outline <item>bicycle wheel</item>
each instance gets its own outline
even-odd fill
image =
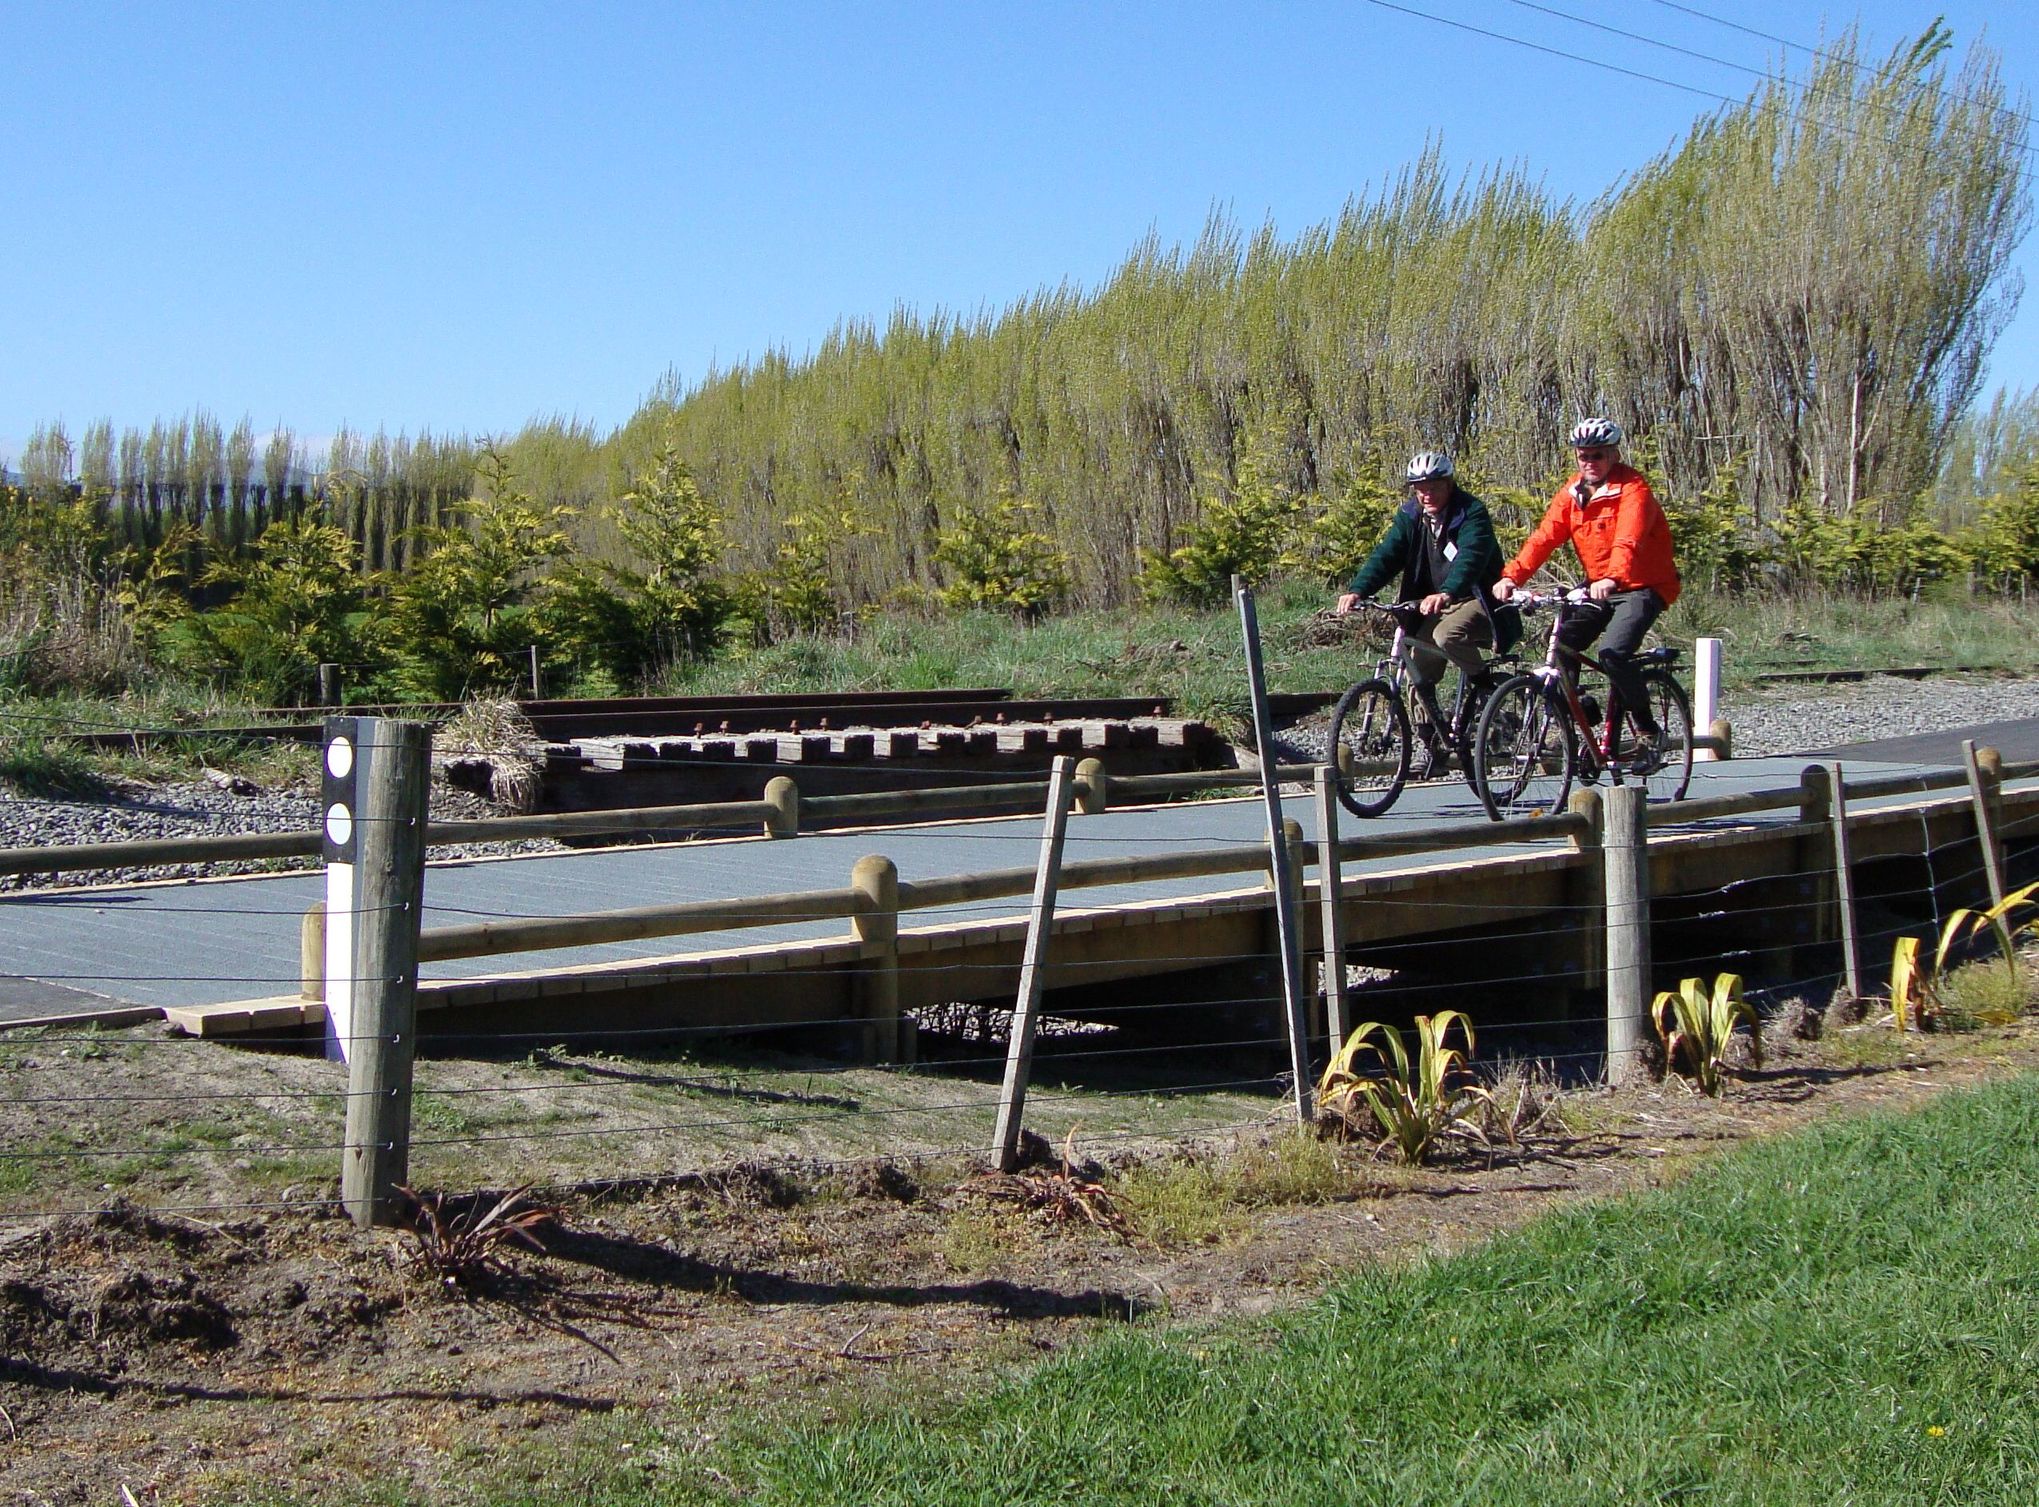
[[[1489,815],[1495,820],[1563,811],[1577,761],[1576,734],[1564,706],[1536,675],[1520,674],[1495,689],[1482,712],[1476,741],[1473,783]]]
[[[1336,789],[1341,803],[1356,816],[1371,817],[1384,813],[1396,800],[1407,778],[1411,754],[1411,734],[1406,714],[1394,690],[1385,679],[1375,678],[1352,686],[1337,703],[1327,729],[1327,755],[1337,772]]]
[[[1662,667],[1645,670],[1641,677],[1650,708],[1661,734],[1656,749],[1642,755],[1637,744],[1638,731],[1630,715],[1624,715],[1617,757],[1623,777],[1643,784],[1648,802],[1680,801],[1688,791],[1693,763],[1693,727],[1689,701],[1676,679]]]
[[[1476,755],[1478,726],[1486,704],[1498,688],[1512,676],[1486,668],[1465,683],[1462,693],[1463,699],[1454,751],[1459,755],[1461,770],[1469,783],[1473,780]]]

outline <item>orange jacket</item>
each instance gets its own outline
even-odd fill
[[[1668,523],[1645,478],[1633,468],[1621,463],[1612,467],[1605,482],[1581,506],[1573,489],[1580,479],[1576,472],[1554,496],[1537,528],[1501,574],[1519,587],[1568,539],[1575,547],[1588,581],[1611,578],[1621,590],[1652,588],[1669,607],[1681,592]]]

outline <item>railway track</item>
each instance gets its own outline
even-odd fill
[[[1172,707],[1167,697],[1073,698],[1019,701],[1005,688],[939,688],[926,690],[526,700],[516,703],[542,738],[551,743],[646,734],[679,737],[770,732],[798,733],[853,728],[942,727],[963,728],[1019,724],[1168,718]],[[237,725],[141,728],[63,734],[76,745],[111,749],[137,747],[180,739],[320,741],[327,715],[398,717],[441,722],[462,710],[459,702],[256,709],[251,715],[259,720]],[[1329,704],[1336,693],[1285,693],[1270,698],[1276,718],[1300,716]]]

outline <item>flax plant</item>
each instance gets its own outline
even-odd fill
[[[2039,926],[2039,881],[2008,894],[2001,902],[1979,911],[1969,908],[1958,909],[1946,918],[1930,961],[1922,961],[1920,938],[1900,937],[1894,947],[1890,984],[1894,1027],[1899,1031],[1930,1029],[1953,1013],[1947,1009],[1948,963],[1958,950],[1989,932],[1995,940],[2004,969],[2013,971],[2017,965],[2017,940]],[[2016,1017],[2016,1008],[1986,1010],[1970,1017],[1984,1024],[2003,1024]]]
[[[1719,974],[1710,991],[1699,978],[1685,978],[1677,991],[1661,991],[1653,1002],[1651,1016],[1664,1051],[1666,1072],[1675,1071],[1682,1060],[1696,1087],[1710,1097],[1718,1097],[1725,1088],[1725,1057],[1738,1025],[1746,1021],[1751,1034],[1753,1061],[1760,1067],[1762,1060],[1761,1022],[1753,1006],[1743,997],[1741,976],[1734,974]]]
[[[1353,1127],[1362,1109],[1371,1116],[1382,1149],[1392,1146],[1405,1164],[1418,1165],[1426,1161],[1444,1137],[1453,1133],[1478,1134],[1468,1118],[1491,1096],[1473,1080],[1468,1064],[1475,1045],[1472,1023],[1462,1011],[1444,1010],[1433,1016],[1416,1016],[1414,1027],[1419,1047],[1413,1064],[1398,1030],[1380,1022],[1366,1022],[1353,1031],[1319,1079],[1317,1101],[1342,1130]],[[1460,1029],[1463,1048],[1448,1045],[1453,1025]]]

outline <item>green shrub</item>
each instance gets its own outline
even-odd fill
[[[166,656],[174,666],[272,703],[299,703],[316,695],[317,666],[322,662],[359,663],[365,600],[356,542],[309,509],[298,516],[278,519],[262,532],[250,561],[218,561],[202,575],[200,585],[231,592],[230,601],[209,610],[183,615],[165,626],[160,635]]]
[[[1011,612],[1033,621],[1066,597],[1069,589],[1068,556],[1054,544],[1052,535],[1034,526],[1037,505],[1008,492],[987,505],[955,508],[952,525],[939,534],[933,551],[936,561],[947,568],[949,579],[940,590],[940,601],[952,608],[982,608]]]
[[[534,609],[546,568],[572,549],[565,526],[575,511],[563,505],[541,506],[518,486],[508,463],[492,445],[483,447],[478,492],[451,509],[453,522],[410,531],[420,556],[404,574],[380,578],[388,592],[386,613],[374,620],[391,664],[389,688],[401,696],[446,700],[515,688],[528,673],[529,648],[540,639],[543,623]]]

